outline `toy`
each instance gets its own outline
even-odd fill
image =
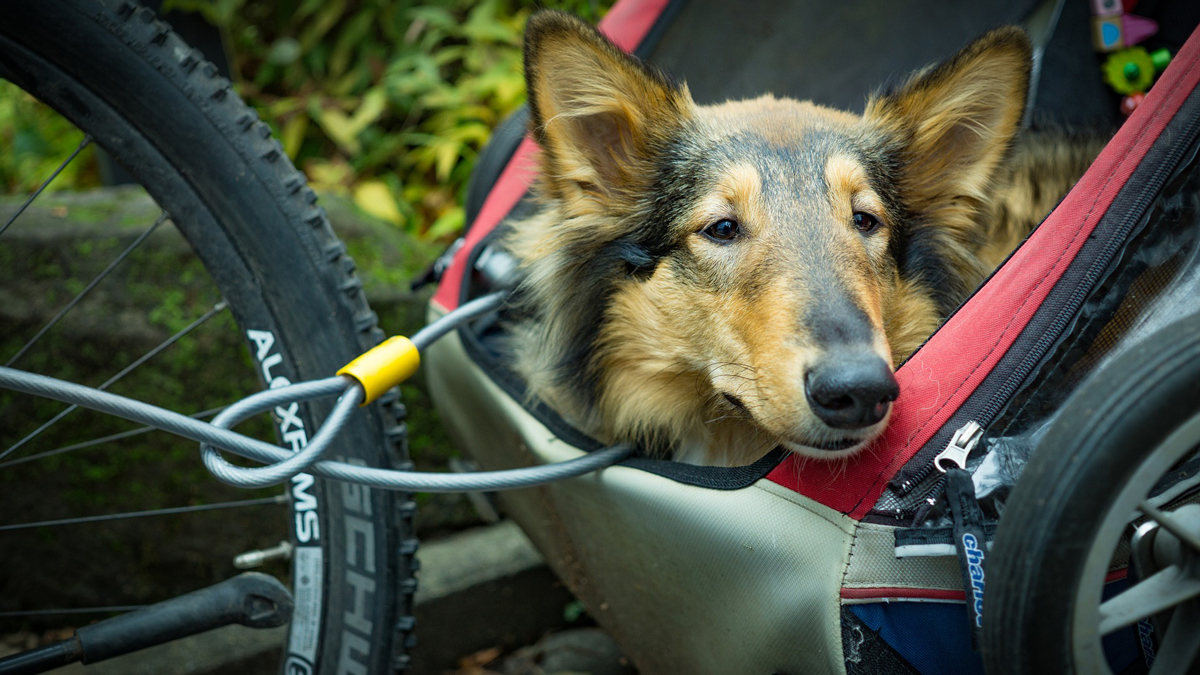
[[[1119,94],[1123,95],[1119,109],[1123,117],[1128,117],[1137,109],[1156,77],[1164,71],[1172,59],[1171,53],[1165,47],[1148,53],[1145,48],[1138,46],[1115,51],[1108,56],[1102,68],[1105,81]]]
[[[1122,98],[1120,105],[1120,112],[1125,117],[1129,117],[1137,107],[1141,104],[1144,99],[1144,95],[1140,92],[1135,92]]]
[[[1093,43],[1096,50],[1102,52],[1112,52],[1120,49],[1125,46],[1122,19],[1120,13],[1106,16],[1093,16],[1092,21]]]
[[[1172,56],[1169,50],[1165,48],[1161,48],[1149,53],[1155,66],[1156,74],[1161,74],[1166,68],[1172,60]]]
[[[1159,28],[1158,23],[1152,19],[1132,14],[1124,14],[1121,19],[1124,46],[1133,46],[1139,44],[1157,33]]]
[[[1156,34],[1159,28],[1157,22],[1148,18],[1128,13],[1137,1],[1123,3],[1119,0],[1091,0],[1093,46],[1097,51],[1106,53],[1137,45]]]
[[[1103,68],[1105,80],[1118,94],[1126,95],[1135,92],[1144,92],[1148,90],[1154,79],[1156,73],[1154,61],[1148,52],[1142,47],[1133,47],[1115,52],[1106,59]]]

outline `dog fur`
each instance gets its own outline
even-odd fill
[[[567,14],[541,11],[528,21],[525,53],[532,135],[541,148],[537,215],[512,225],[504,240],[525,271],[510,347],[531,393],[604,442],[631,440],[654,452],[701,465],[744,465],[781,445],[797,453],[827,459],[848,456],[879,435],[887,423],[888,398],[879,398],[883,418],[854,428],[831,426],[813,411],[811,374],[840,358],[883,359],[889,375],[1032,229],[1083,172],[1099,148],[1059,134],[1017,143],[1029,78],[1031,49],[1024,32],[1010,26],[987,33],[942,64],[917,73],[894,92],[871,97],[862,116],[772,95],[708,106],[695,105],[684,85],[619,50],[595,29]]]

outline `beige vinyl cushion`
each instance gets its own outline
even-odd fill
[[[503,508],[527,532],[554,569],[645,675],[751,675],[844,673],[841,641],[839,592],[848,563],[856,522],[810,499],[764,480],[742,490],[720,491],[689,486],[635,469],[614,467],[595,474],[543,487],[501,493]],[[505,393],[467,356],[457,334],[450,334],[429,349],[423,363],[435,404],[461,445],[485,470],[510,468],[577,457],[581,451],[561,441]],[[430,319],[442,313],[434,307]]]

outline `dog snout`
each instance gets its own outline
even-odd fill
[[[806,397],[813,413],[830,427],[841,429],[858,429],[873,425],[885,418],[892,402],[898,397],[899,387],[890,367],[882,358],[872,352],[853,356],[830,355],[822,363],[808,371],[805,376]]]

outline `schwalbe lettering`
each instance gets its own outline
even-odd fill
[[[343,531],[345,538],[344,583],[351,599],[343,613],[341,643],[341,650],[338,656],[337,673],[366,673],[369,666],[362,660],[370,657],[370,646],[375,626],[375,602],[369,596],[380,592],[387,593],[388,589],[380,587],[377,577],[375,527],[373,519],[372,488],[354,483],[342,482],[341,487],[343,514]],[[360,458],[340,458],[351,464],[366,465]]]

